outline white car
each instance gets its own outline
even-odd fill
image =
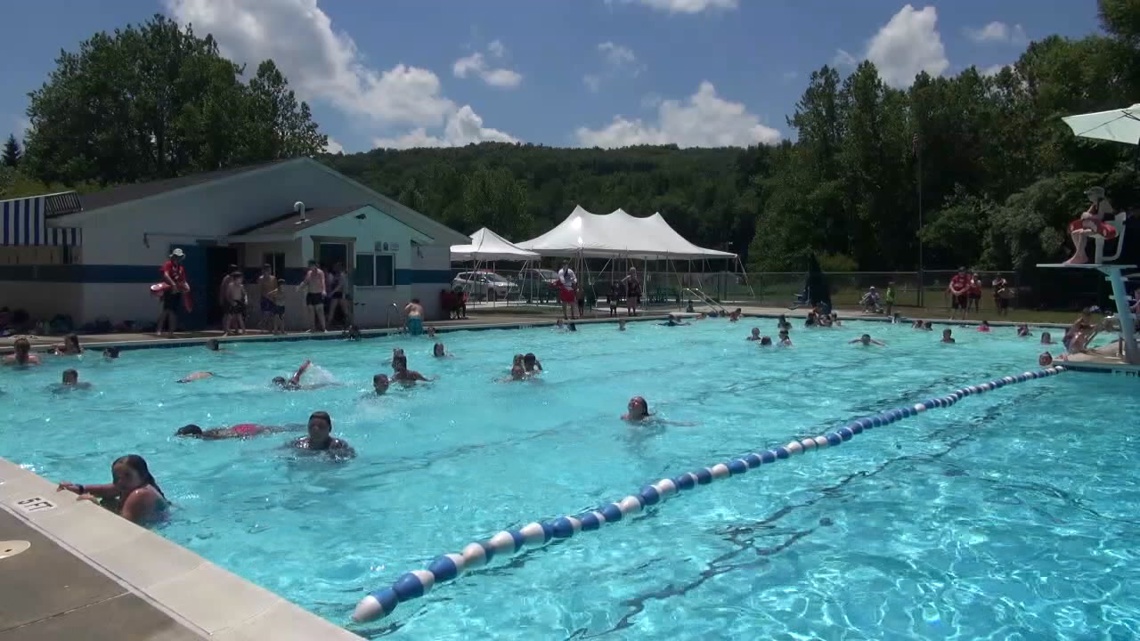
[[[475,300],[493,300],[517,298],[520,290],[518,285],[493,272],[487,271],[477,271],[473,272],[461,272],[452,281],[453,288],[459,288]]]

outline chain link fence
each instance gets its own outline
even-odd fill
[[[745,274],[725,272],[683,273],[662,269],[638,270],[644,306],[685,307],[690,301],[700,307],[706,297],[724,305],[779,307],[790,307],[804,290],[808,272],[756,272]],[[895,306],[901,308],[949,309],[951,302],[947,289],[954,270],[917,272],[833,272],[827,274],[833,305],[839,308],[855,308],[871,286],[884,293],[889,286],[895,289]],[[558,278],[556,268],[495,269],[481,266],[476,270],[453,269],[453,285],[464,289],[473,303],[495,306],[525,305],[558,305],[557,288],[551,283]],[[627,272],[603,271],[599,273],[579,269],[577,274],[586,304],[593,306],[605,302],[608,297],[624,298],[624,290],[621,283]],[[1013,293],[1009,306],[1016,309],[1028,293],[1015,272],[990,271],[976,273],[982,285],[981,306],[996,307],[993,284],[1000,277]]]

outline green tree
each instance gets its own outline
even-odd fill
[[[273,61],[268,60],[261,63],[249,84],[249,120],[252,125],[250,145],[255,156],[264,159],[288,158],[322,153],[327,143],[327,136],[323,135],[314,121],[308,104],[297,100],[294,92],[289,88],[287,80]]]
[[[320,153],[324,142],[303,105],[271,125],[266,124],[271,115],[258,108],[267,91],[281,91],[281,85],[258,84],[253,88],[242,83],[242,68],[221,56],[212,37],[200,38],[162,15],[157,15],[145,24],[97,34],[82,43],[76,52],[61,52],[55,69],[41,88],[31,93],[27,114],[32,124],[26,140],[26,170],[36,177],[49,182],[117,184],[156,179],[274,159],[287,154]],[[269,128],[281,144],[273,145],[257,135]]]
[[[18,166],[23,155],[22,149],[17,139],[14,134],[10,134],[3,147],[2,151],[0,151],[0,164],[6,167],[15,168]]]
[[[509,239],[524,240],[529,237],[531,230],[529,217],[526,212],[526,192],[510,172],[502,168],[492,169],[481,167],[466,178],[463,193],[463,203],[467,225],[472,232],[481,227],[487,227]]]

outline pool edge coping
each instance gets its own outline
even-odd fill
[[[86,501],[77,501],[72,493],[57,493],[56,484],[0,456],[0,507],[26,526],[47,538],[67,553],[102,574],[201,638],[235,641],[260,638],[309,638],[333,641],[358,641],[363,638],[310,612],[279,595],[217,565],[185,547]],[[46,499],[53,507],[30,511],[17,503],[31,499]]]
[[[234,336],[197,336],[181,338],[157,339],[102,340],[88,349],[98,350],[114,347],[124,350],[156,349],[200,346],[211,340],[227,343],[255,343],[345,340],[342,332],[313,333],[309,332],[291,332],[283,335],[263,334],[250,334]],[[456,332],[538,328],[555,326],[559,318],[544,318],[522,321],[484,322],[468,325],[432,325],[437,334]],[[586,325],[615,323],[620,321],[637,322],[665,320],[669,315],[696,316],[699,312],[672,311],[634,316],[598,317],[565,321]],[[785,316],[797,319],[806,317],[808,309],[802,308],[777,312],[778,308],[752,307],[763,311],[743,312],[742,318],[755,318],[772,319]],[[1062,323],[1026,323],[996,320],[988,323],[993,327],[1015,327],[1024,324],[1032,328],[1064,329],[1070,325]],[[362,338],[367,339],[405,335],[401,328],[360,329]],[[842,321],[859,321],[892,323],[892,318],[884,316],[856,313],[840,317]],[[968,327],[980,326],[981,320],[929,319],[933,325]],[[0,355],[7,355],[14,351],[10,345],[0,346]],[[899,324],[912,323],[916,318],[904,317]],[[46,352],[45,346],[33,346],[33,352]],[[112,337],[116,334],[100,334],[101,337]]]

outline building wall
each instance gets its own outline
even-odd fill
[[[99,318],[153,322],[157,314],[157,301],[147,293],[149,285],[158,280],[158,268],[168,256],[172,245],[194,246],[210,242],[292,211],[295,201],[303,201],[308,209],[370,204],[382,211],[386,205],[366,190],[307,162],[288,163],[162,196],[68,219],[83,228],[83,248],[73,265],[64,265],[37,283],[28,284],[22,266],[0,267],[0,304],[26,308],[39,317],[69,312],[79,325]],[[392,302],[402,307],[413,295],[420,295],[431,319],[438,313],[438,290],[450,281],[448,244],[426,238],[388,216],[364,224],[350,216],[305,230],[308,236],[341,236],[355,238],[355,251],[373,247],[376,242],[397,242],[401,247],[396,253],[397,287],[368,289],[357,294],[359,321],[361,326],[382,326],[389,317]],[[315,253],[312,238],[286,248],[286,268],[302,268]],[[239,259],[246,268],[259,268],[267,246],[242,248]],[[301,327],[300,297],[286,305],[289,327]],[[217,283],[194,284],[194,297],[216,295]],[[430,245],[420,248],[431,258],[412,260],[412,237]]]

